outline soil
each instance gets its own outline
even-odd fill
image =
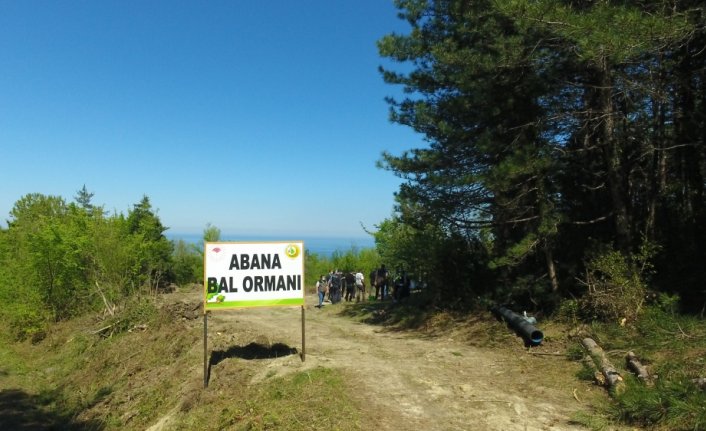
[[[559,431],[586,430],[581,426],[571,422],[572,415],[579,411],[590,411],[594,399],[605,396],[603,389],[575,377],[581,365],[566,358],[560,335],[546,337],[542,346],[530,349],[504,325],[487,317],[483,325],[471,317],[464,321],[456,321],[441,330],[404,330],[382,323],[370,324],[351,318],[351,314],[371,312],[379,317],[389,311],[394,304],[380,302],[327,304],[321,309],[315,307],[316,297],[308,294],[304,311],[305,335],[302,341],[302,308],[296,307],[240,309],[211,312],[208,322],[208,348],[210,353],[209,384],[214,385],[229,375],[228,363],[230,358],[252,359],[266,358],[251,376],[253,384],[268,378],[323,367],[340,370],[351,384],[352,396],[362,407],[366,420],[378,430],[554,430]],[[165,301],[182,304],[199,304],[201,291],[165,295]],[[498,331],[502,336],[493,346],[485,346],[476,340],[488,338],[486,334],[478,333],[478,329]],[[163,417],[151,429],[168,429],[169,417]]]

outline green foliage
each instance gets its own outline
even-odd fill
[[[485,242],[480,238],[466,238],[461,235],[447,232],[437,226],[430,224],[418,228],[406,223],[400,218],[392,218],[384,221],[379,225],[375,237],[380,259],[393,272],[405,270],[411,278],[426,286],[437,304],[446,307],[467,308],[477,302],[479,295],[487,294],[491,291],[490,274],[488,267],[489,254]]]
[[[163,226],[159,218],[152,210],[151,204],[147,196],[143,196],[142,200],[130,211],[126,220],[129,234],[138,239],[139,243],[138,252],[141,268],[141,284],[147,285],[152,290],[157,290],[165,281],[170,265],[170,259],[172,251],[172,245],[163,234],[167,228]]]
[[[4,299],[0,312],[0,316],[14,324],[16,339],[35,338],[42,335],[46,322],[66,319],[96,308],[115,309],[116,303],[138,291],[143,286],[152,289],[165,282],[172,271],[171,244],[163,235],[164,228],[145,197],[126,218],[121,214],[106,216],[101,208],[90,203],[92,195],[84,187],[76,198],[79,204],[66,203],[62,197],[29,194],[19,199],[12,208],[7,229],[0,229],[0,298]]]
[[[616,407],[611,412],[614,418],[630,424],[649,427],[649,426],[660,425],[674,431],[701,429],[706,425],[706,411],[703,407],[706,403],[706,393],[691,383],[689,377],[684,375],[672,375],[669,380],[658,379],[654,387],[648,387],[634,379],[628,379],[627,384],[627,390],[616,398]]]
[[[576,374],[576,377],[581,380],[589,382],[595,381],[595,367],[590,366],[587,362],[582,362],[582,366]]]
[[[566,299],[561,302],[556,311],[554,316],[557,320],[576,325],[581,319],[581,313],[579,301],[575,299]]]
[[[398,155],[384,153],[379,165],[401,178],[395,217],[418,232],[438,231],[442,238],[462,237],[472,249],[480,237],[490,260],[496,299],[510,297],[530,305],[559,304],[562,296],[582,294],[575,280],[584,278],[587,263],[594,260],[588,272],[608,274],[603,285],[614,284],[609,295],[621,295],[621,286],[632,286],[630,304],[609,312],[611,319],[630,310],[629,320],[640,310],[637,274],[646,272],[634,266],[633,255],[640,256],[639,236],[662,246],[648,261],[656,265],[659,289],[679,293],[686,304],[699,311],[706,302],[703,286],[706,232],[706,207],[703,203],[706,155],[703,151],[706,86],[702,77],[706,56],[701,48],[706,40],[704,14],[695,13],[690,1],[665,7],[661,3],[567,2],[562,0],[438,1],[396,1],[400,17],[411,25],[408,34],[393,33],[378,40],[379,54],[404,66],[380,69],[385,82],[403,87],[402,97],[389,99],[391,120],[422,134],[428,146],[410,149]],[[382,260],[394,264],[409,262],[407,247],[380,243]],[[593,242],[605,243],[623,256],[606,255],[603,261],[590,252]],[[429,273],[438,274],[443,269],[433,265]]]
[[[203,244],[189,244],[182,240],[172,241],[172,254],[170,262],[171,267],[170,276],[174,282],[181,286],[191,283],[195,283],[199,284],[203,282],[204,270],[204,265]],[[203,242],[216,242],[220,241],[221,229],[208,223],[203,231],[202,238]]]
[[[612,422],[607,419],[606,418],[596,414],[592,414],[582,411],[572,414],[572,422],[583,425],[585,427],[593,431],[605,431],[612,430]]]
[[[157,326],[159,322],[157,320],[158,314],[158,310],[151,298],[137,297],[132,297],[120,308],[116,314],[106,321],[106,326],[108,328],[103,335],[110,334],[110,335],[122,333],[132,329],[140,325],[146,325],[152,327]]]
[[[362,248],[352,247],[346,251],[336,250],[330,258],[306,251],[305,256],[305,277],[307,286],[314,286],[320,277],[329,273],[329,271],[337,269],[341,271],[348,272],[361,271],[367,280],[367,274],[374,269],[379,267],[380,263],[380,259],[376,250],[372,248]]]
[[[28,303],[16,301],[10,303],[6,303],[3,313],[7,316],[6,318],[12,331],[12,337],[16,340],[21,341],[29,339],[34,342],[39,341],[44,338],[46,326],[49,320],[47,312],[40,307],[38,302],[25,297],[22,301],[28,301]]]
[[[333,264],[330,260],[318,255],[314,253],[311,253],[307,250],[304,257],[305,269],[304,267],[305,275],[305,286],[315,286],[320,277],[326,275],[332,267]]]
[[[588,290],[582,302],[583,311],[589,315],[605,321],[620,322],[634,322],[642,311],[647,295],[647,281],[651,275],[652,267],[650,261],[658,248],[646,241],[641,248],[639,253],[627,256],[616,250],[606,249],[599,251],[586,265],[586,278],[584,282]]]
[[[496,3],[501,10],[514,18],[516,22],[525,31],[545,27],[558,34],[575,45],[576,53],[581,59],[591,60],[604,56],[610,56],[613,61],[620,62],[633,58],[638,52],[657,49],[668,40],[686,36],[691,29],[684,15],[670,13],[666,11],[641,10],[638,5],[597,2],[591,7],[554,0],[530,1],[516,0],[504,0]]]
[[[221,230],[215,226],[208,223],[203,232],[203,238],[204,242],[219,242],[221,234]]]
[[[182,286],[191,283],[198,283],[203,281],[203,257],[202,252],[193,245],[189,244],[182,240],[179,240],[173,243],[172,266],[172,274],[175,283]]]
[[[62,198],[31,194],[19,199],[10,214],[14,217],[8,224],[8,230],[2,238],[5,242],[3,261],[8,264],[2,268],[15,283],[10,286],[2,286],[0,289],[8,289],[6,296],[14,296],[13,293],[34,291],[33,297],[41,299],[32,305],[46,308],[55,320],[66,318],[82,310],[87,301],[85,263],[86,258],[85,251],[87,240],[86,226],[87,218],[85,211],[73,205],[67,205]]]
[[[646,385],[628,373],[624,373],[626,390],[616,394],[611,403],[599,408],[603,417],[635,426],[650,427],[657,429],[682,430],[702,429],[706,419],[706,413],[703,408],[706,403],[706,392],[696,387],[692,379],[703,376],[705,363],[703,358],[706,353],[706,328],[702,319],[692,316],[673,313],[670,307],[678,298],[670,297],[666,307],[660,302],[646,306],[635,322],[622,327],[613,323],[597,323],[592,325],[591,332],[605,350],[622,352],[633,351],[647,367],[654,382],[653,386]]]
[[[142,278],[140,272],[142,267],[139,254],[134,251],[139,249],[141,239],[129,234],[126,219],[121,216],[107,218],[95,215],[89,229],[90,241],[87,248],[88,264],[88,269],[94,285],[110,302],[115,302],[120,298],[137,292]]]
[[[84,183],[82,188],[77,192],[77,194],[74,198],[79,207],[85,210],[90,214],[94,207],[92,203],[92,199],[94,195],[94,193],[88,191]]]

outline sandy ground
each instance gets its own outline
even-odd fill
[[[394,331],[386,327],[359,323],[342,315],[348,303],[328,304],[322,309],[314,308],[315,296],[309,295],[305,309],[305,339],[302,345],[302,307],[241,309],[213,312],[208,322],[209,348],[213,351],[228,349],[243,333],[259,344],[281,344],[296,349],[298,353],[268,358],[253,379],[253,383],[263,379],[322,366],[341,370],[354,381],[354,396],[366,410],[365,415],[370,418],[379,430],[528,430],[586,430],[570,422],[570,415],[579,410],[586,410],[585,399],[591,389],[575,376],[578,366],[561,355],[538,356],[528,353],[517,337],[518,348],[508,350],[474,347],[454,336],[428,336],[412,331]],[[219,371],[225,373],[224,363],[220,361],[210,369],[210,380],[219,379]],[[545,378],[549,368],[552,378]],[[302,362],[302,346],[305,354]]]

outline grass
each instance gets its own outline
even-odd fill
[[[208,390],[203,388],[202,357],[202,325],[199,319],[187,321],[143,299],[125,308],[120,314],[104,320],[96,316],[86,316],[54,325],[44,340],[36,344],[6,342],[0,343],[0,408],[4,407],[3,396],[23,410],[0,409],[0,429],[32,429],[32,423],[48,424],[57,429],[80,430],[143,430],[163,419],[168,424],[166,429],[241,430],[277,429],[284,430],[354,430],[369,429],[356,401],[349,396],[348,383],[352,378],[334,370],[322,368],[280,377],[271,374],[258,384],[250,383],[259,361],[225,356],[217,365],[220,379],[211,381]],[[97,331],[110,325],[109,330]]]
[[[291,430],[362,430],[362,418],[356,402],[347,396],[346,378],[337,371],[320,367],[311,370],[266,380],[263,384],[251,387],[243,377],[235,384],[240,385],[240,390],[223,398],[223,387],[211,388],[202,395],[199,404],[190,407],[189,414],[177,419],[172,425],[177,430],[201,429],[206,430],[232,429],[237,430],[262,430],[266,429]]]
[[[678,314],[657,305],[646,309],[633,325],[593,324],[590,328],[591,335],[604,349],[615,366],[621,370],[627,389],[620,394],[615,395],[611,403],[598,407],[597,416],[584,424],[593,429],[601,429],[603,423],[620,423],[652,430],[706,430],[706,391],[698,388],[691,380],[695,378],[706,376],[706,323],[698,317]],[[645,385],[624,369],[624,357],[628,351],[634,352],[648,368],[653,378],[653,385]],[[590,372],[584,369],[579,378],[589,378]]]
[[[0,347],[0,429],[22,429],[34,421],[69,430],[143,430],[163,419],[168,422],[168,429],[241,430],[359,430],[375,428],[361,401],[353,394],[354,378],[341,371],[322,367],[278,377],[270,371],[260,383],[251,383],[258,369],[257,360],[243,360],[244,354],[225,356],[214,364],[219,378],[211,381],[207,390],[203,390],[202,359],[202,327],[200,319],[186,320],[143,300],[123,310],[122,314],[107,320],[92,315],[55,324],[40,343],[2,341]],[[620,395],[587,399],[587,393],[580,396],[591,408],[577,413],[572,420],[594,430],[615,429],[616,424],[653,430],[706,430],[706,391],[697,389],[690,379],[706,375],[706,325],[702,319],[677,314],[667,308],[649,307],[634,324],[623,326],[596,323],[588,325],[581,336],[573,335],[566,323],[547,321],[539,322],[547,341],[536,351],[562,355],[577,363],[583,356],[579,338],[591,335],[603,348],[619,369],[627,351],[634,351],[657,377],[653,386],[646,386],[621,370],[628,389]],[[413,296],[407,304],[371,302],[349,304],[334,311],[350,318],[396,330],[415,331],[419,337],[450,336],[481,348],[506,349],[508,354],[520,354],[523,348],[509,329],[484,311],[461,315],[432,309],[423,296]],[[581,378],[592,379],[592,372],[586,369],[578,372]],[[96,332],[116,321],[115,330]],[[3,400],[14,400],[14,411]],[[449,355],[462,356],[456,350]]]

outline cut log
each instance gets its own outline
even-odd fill
[[[605,386],[610,390],[620,394],[624,389],[623,379],[618,371],[611,363],[600,346],[591,338],[586,338],[582,340],[582,344],[589,354],[594,363],[605,379]]]
[[[652,385],[652,381],[647,369],[647,367],[643,365],[635,354],[631,351],[626,354],[626,367],[636,375],[638,379],[642,381],[645,385]]]

